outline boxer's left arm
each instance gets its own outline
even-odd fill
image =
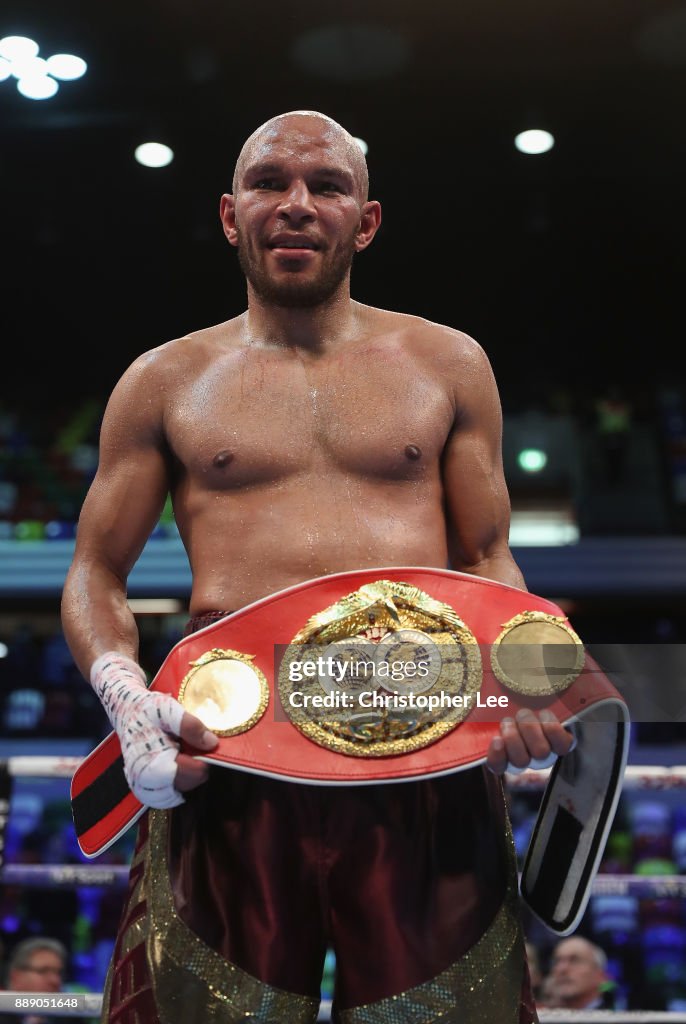
[[[455,346],[454,424],[443,453],[442,471],[451,569],[487,578],[526,590],[525,582],[509,548],[510,503],[502,461],[502,414],[497,387],[487,356],[474,340],[457,332],[451,332]],[[488,750],[487,765],[493,771],[501,775],[510,767],[522,768],[570,752],[574,737],[547,709],[538,714],[522,709],[514,719],[506,717],[501,724],[501,734],[493,739]]]

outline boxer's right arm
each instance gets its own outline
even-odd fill
[[[120,738],[129,785],[144,804],[169,806],[175,798],[172,788],[182,791],[193,788],[206,779],[207,768],[201,761],[178,753],[178,745],[169,735],[178,735],[196,747],[210,749],[217,742],[195,716],[183,714],[176,701],[146,691],[143,672],[137,667],[138,631],[126,597],[126,580],[161,512],[169,485],[163,422],[163,412],[166,389],[158,353],[150,353],[137,360],[119,382],[108,403],[102,425],[98,471],[84,503],[79,522],[74,558],[63,591],[62,618],[65,636],[79,669],[95,688]],[[151,747],[154,753],[153,768],[140,753]]]
[[[135,621],[126,601],[126,580],[161,513],[168,489],[163,426],[163,400],[161,375],[153,353],[138,359],[116,386],[108,403],[102,423],[98,469],[81,510],[73,562],[68,573],[63,594],[62,613],[65,636],[79,669],[89,679],[92,663],[106,651],[116,651],[136,661],[138,649],[138,635]]]

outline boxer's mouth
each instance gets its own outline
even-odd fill
[[[271,249],[317,250],[320,247],[308,236],[288,233],[285,233],[274,236],[270,240],[267,246]]]

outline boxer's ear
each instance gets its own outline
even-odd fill
[[[359,252],[368,247],[376,233],[381,223],[381,207],[379,202],[375,201],[368,201],[363,205],[360,222],[360,225],[355,238],[355,251]]]
[[[235,213],[235,197],[230,194],[223,194],[221,198],[220,207],[220,216],[222,223],[224,233],[227,239],[232,246],[238,246]]]

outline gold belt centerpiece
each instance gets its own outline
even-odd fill
[[[456,727],[469,713],[473,696],[479,691],[482,679],[481,657],[476,638],[454,609],[409,584],[382,580],[363,586],[311,618],[293,638],[280,664],[278,680],[280,698],[287,717],[309,738],[330,750],[361,757],[399,755],[425,747]]]

